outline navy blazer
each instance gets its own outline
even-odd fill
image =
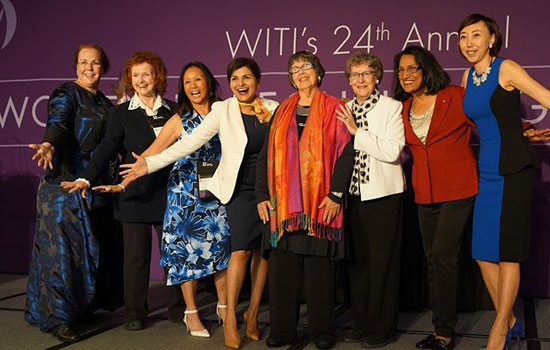
[[[143,152],[152,144],[156,137],[144,110],[140,108],[128,111],[129,101],[111,109],[107,120],[105,136],[97,147],[87,167],[80,176],[94,183],[113,155],[119,154],[123,163],[132,163],[136,161],[132,156],[132,152],[139,154]],[[166,185],[172,166],[168,166],[160,171],[140,178],[127,187],[126,191],[119,194],[114,214],[115,218],[123,222],[141,222],[162,223],[166,204]],[[177,110],[177,106],[173,101],[165,100],[170,107],[169,111],[164,105],[158,111],[158,116],[162,116],[165,123]]]

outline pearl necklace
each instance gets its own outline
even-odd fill
[[[473,69],[472,74],[473,83],[477,86],[479,86],[484,82],[488,79],[487,78],[491,71],[491,65],[493,60],[491,59],[490,63],[482,74],[479,76],[476,74],[475,69]]]

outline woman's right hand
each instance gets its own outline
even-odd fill
[[[53,159],[53,155],[55,152],[55,148],[50,142],[44,142],[40,144],[28,144],[29,148],[36,150],[36,153],[33,155],[32,160],[37,160],[39,167],[43,167],[44,171],[47,167],[51,170],[53,169],[53,165],[52,161]]]
[[[258,212],[260,218],[263,222],[265,224],[269,221],[269,217],[270,217],[269,213],[275,209],[269,200],[267,200],[261,202],[257,204],[257,208]]]
[[[355,122],[352,112],[347,105],[343,104],[345,105],[340,105],[336,110],[337,115],[337,119],[343,122],[346,126],[351,135],[355,135],[357,131],[358,128]]]
[[[132,164],[121,164],[119,168],[125,168],[126,170],[121,171],[119,175],[123,175],[123,178],[131,182],[140,177],[144,176],[148,174],[148,170],[147,163],[144,157],[132,152],[132,156],[136,159],[136,162]]]

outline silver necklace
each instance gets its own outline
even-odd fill
[[[475,69],[473,69],[472,74],[473,83],[477,86],[479,86],[484,82],[488,79],[487,78],[491,71],[491,65],[493,60],[491,59],[490,63],[489,64],[483,73],[479,76],[476,74]]]

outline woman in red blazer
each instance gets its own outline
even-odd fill
[[[403,102],[403,109],[402,113],[406,140],[413,157],[412,182],[415,194],[415,201],[418,205],[419,224],[427,260],[430,303],[433,311],[434,334],[415,344],[418,349],[450,349],[454,346],[455,328],[457,317],[456,309],[457,289],[457,266],[463,240],[463,230],[473,210],[473,197],[477,194],[478,188],[476,162],[469,144],[473,122],[468,119],[463,110],[463,101],[464,91],[461,87],[449,85],[450,78],[430,52],[418,46],[410,46],[395,56],[394,69],[399,78],[394,87],[395,98]]]

